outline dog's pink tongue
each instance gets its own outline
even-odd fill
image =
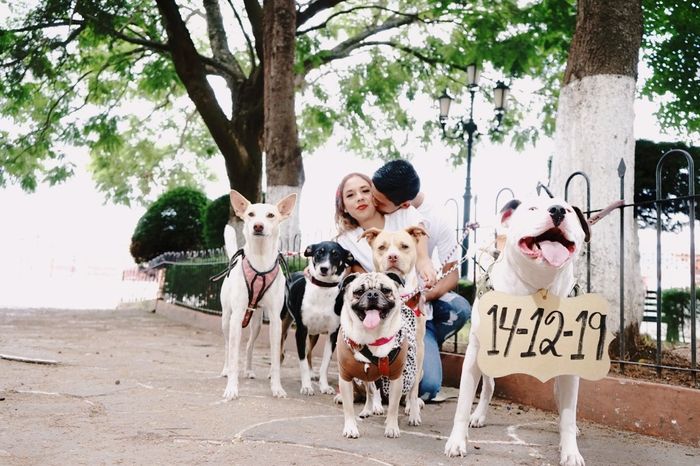
[[[569,252],[567,248],[559,242],[553,241],[543,241],[539,243],[539,245],[543,256],[548,263],[555,267],[561,266],[569,257]]]
[[[379,324],[380,320],[379,311],[377,310],[368,310],[365,317],[363,321],[363,325],[368,329],[373,329]]]

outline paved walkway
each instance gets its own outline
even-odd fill
[[[270,354],[261,346],[255,357],[258,379],[240,381],[240,400],[224,403],[221,398],[226,381],[218,376],[222,366],[223,344],[221,336],[170,321],[162,316],[138,310],[101,311],[0,310],[0,354],[54,360],[59,364],[36,364],[0,359],[0,465],[134,464],[309,465],[342,464],[450,465],[465,464],[496,465],[558,464],[556,417],[551,414],[495,401],[487,427],[472,430],[470,456],[451,460],[442,454],[457,403],[454,399],[427,405],[422,415],[424,423],[419,427],[409,427],[403,414],[400,419],[401,438],[383,438],[383,418],[375,417],[360,421],[361,439],[349,440],[342,437],[342,411],[328,395],[301,396],[295,352],[289,351],[281,377],[288,399],[272,399],[266,377]],[[700,465],[700,450],[581,422],[580,447],[588,465]]]

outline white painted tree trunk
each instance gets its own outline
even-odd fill
[[[298,252],[301,247],[301,239],[299,212],[299,208],[301,201],[301,186],[272,186],[268,185],[266,195],[266,203],[275,204],[284,197],[292,193],[297,193],[297,199],[294,213],[280,225],[280,250]]]
[[[635,140],[633,132],[634,112],[633,107],[636,83],[634,77],[621,75],[599,74],[572,81],[562,88],[559,98],[555,138],[555,154],[553,158],[551,188],[554,194],[563,197],[566,179],[574,172],[581,171],[587,174],[591,183],[591,209],[601,209],[620,198],[620,181],[617,168],[622,158],[626,166],[624,197],[626,203],[632,203],[634,186],[634,154]],[[610,303],[608,327],[614,332],[619,332],[620,285],[620,214],[618,209],[593,226],[591,238],[591,291],[602,294]],[[626,208],[624,214],[624,305],[625,327],[640,320],[643,310],[643,288],[639,263],[639,243],[632,208]],[[569,185],[568,201],[586,210],[585,180],[577,176]],[[586,286],[585,256],[579,260],[577,271],[579,283]]]

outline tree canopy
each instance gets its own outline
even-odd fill
[[[225,158],[229,183],[254,199],[260,188],[262,157],[262,6],[257,0],[184,2],[132,0],[46,0],[34,3],[0,0],[0,6],[9,12],[0,29],[0,121],[7,122],[0,131],[0,185],[14,182],[31,191],[40,182],[58,183],[72,174],[74,147],[87,147],[91,156],[91,167],[99,189],[115,202],[149,199],[162,188],[201,180],[208,172],[204,162],[219,152]],[[295,66],[301,150],[312,152],[342,127],[345,147],[364,156],[388,158],[399,156],[407,134],[428,141],[438,136],[432,119],[418,131],[413,106],[420,95],[434,97],[445,87],[454,95],[465,95],[463,73],[468,63],[479,62],[485,70],[484,78],[515,80],[534,76],[543,84],[533,100],[517,93],[503,123],[519,148],[553,131],[558,89],[575,24],[575,1],[567,0],[480,2],[449,2],[441,0],[370,2],[331,0],[297,1]],[[646,21],[645,54],[653,74],[643,90],[646,96],[671,96],[659,117],[663,125],[698,132],[697,76],[687,75],[698,61],[699,34],[691,19],[697,16],[697,6],[678,0],[643,0]],[[523,115],[539,114],[537,121],[525,126]],[[672,15],[661,12],[684,10],[688,15]],[[669,54],[683,66],[668,61]]]

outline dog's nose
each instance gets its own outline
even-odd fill
[[[387,255],[387,259],[391,262],[395,262],[398,261],[398,255],[394,253]]]
[[[253,225],[253,229],[255,233],[262,233],[264,229],[264,225],[261,223],[256,223]]]
[[[329,268],[327,267],[320,267],[319,269],[321,273],[322,274],[324,275],[328,273]]]
[[[366,292],[365,297],[370,301],[377,301],[379,297],[379,292],[375,290],[370,290]]]
[[[554,205],[549,207],[548,211],[552,219],[554,226],[559,226],[565,217],[566,211],[564,207],[560,205]]]

